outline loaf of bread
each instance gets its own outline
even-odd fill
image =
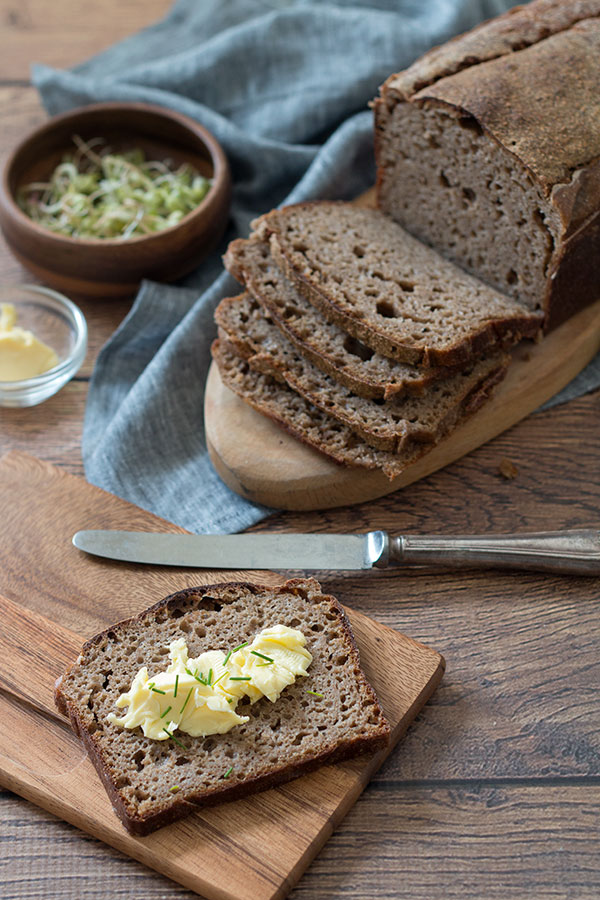
[[[441,366],[435,368],[415,366],[386,357],[324,317],[297,289],[283,274],[272,259],[268,242],[257,239],[248,240],[240,239],[230,243],[224,258],[225,266],[232,275],[250,291],[251,310],[243,310],[240,305],[221,306],[217,313],[217,322],[221,322],[218,315],[260,317],[264,308],[270,318],[304,356],[323,372],[331,376],[359,396],[371,399],[398,397],[404,394],[421,395],[435,381],[447,376],[451,370]]]
[[[81,737],[123,824],[132,834],[143,835],[187,815],[199,807],[237,798],[284,782],[317,767],[361,752],[373,752],[388,743],[390,729],[375,695],[361,670],[358,651],[346,616],[335,598],[323,594],[314,579],[294,579],[278,587],[229,583],[187,589],[167,597],[142,614],[118,624],[92,638],[84,645],[78,660],[57,683],[55,695],[58,708],[69,717],[76,733]],[[260,630],[277,623],[303,631],[312,660],[307,675],[288,686],[275,703],[264,698],[251,705],[238,706],[250,720],[225,733],[203,738],[180,734],[180,741],[145,738],[140,729],[121,729],[108,721],[118,697],[129,688],[141,665],[157,672],[168,666],[170,642],[184,637],[192,658],[209,649],[229,650],[252,638]]]
[[[375,140],[379,208],[423,242],[533,311],[542,310],[548,330],[600,296],[600,0],[538,0],[517,8],[424,55],[407,70],[387,79],[375,104]]]
[[[395,452],[414,442],[436,443],[468,410],[473,411],[479,404],[475,398],[484,398],[505,374],[510,359],[503,354],[497,353],[473,363],[461,370],[430,385],[427,393],[421,396],[407,396],[380,402],[359,397],[331,376],[323,373],[295,347],[248,294],[222,301],[216,312],[220,333],[253,368],[283,381],[313,405],[346,425],[367,443],[375,448]]]
[[[457,366],[470,362],[484,353],[514,344],[523,337],[534,337],[540,329],[540,316],[470,276],[411,236],[390,218],[378,211],[343,203],[318,202],[295,205],[272,211],[253,223],[257,235],[269,242],[274,259],[285,274],[325,316],[353,336],[385,355],[411,364]]]

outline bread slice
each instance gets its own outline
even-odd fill
[[[240,357],[228,343],[217,339],[212,346],[212,353],[224,384],[255,410],[268,417],[297,439],[339,464],[373,470],[379,469],[391,480],[426,453],[430,445],[413,443],[407,445],[397,454],[375,449],[367,444],[347,426],[312,405],[285,384],[272,377],[251,368],[246,360]]]
[[[391,219],[379,211],[344,203],[314,202],[273,210],[253,223],[259,237],[270,242],[271,251],[277,264],[307,298],[327,317],[353,336],[387,356],[412,364],[462,366],[490,351],[511,345],[523,337],[535,337],[539,331],[542,317],[473,278],[412,237]]]
[[[542,309],[549,329],[600,297],[600,165],[600,0],[533,0],[426,54],[408,69],[387,79],[375,104],[375,138],[379,207],[407,230],[462,267],[533,310]]]
[[[504,376],[510,359],[500,352],[470,365],[463,370],[433,384],[425,395],[379,402],[359,397],[328,375],[324,374],[305,358],[263,312],[256,300],[247,295],[222,301],[216,313],[222,336],[257,370],[284,381],[313,405],[349,427],[367,443],[378,449],[396,452],[415,442],[434,442],[449,431],[466,412],[474,410]]]
[[[77,661],[57,683],[55,695],[58,708],[69,717],[76,733],[81,737],[123,824],[132,834],[143,835],[193,812],[198,807],[234,799],[284,782],[320,766],[361,752],[373,752],[386,745],[391,731],[377,700],[360,667],[359,656],[347,618],[335,597],[323,594],[317,580],[295,578],[276,588],[237,582],[186,589],[172,595],[137,616],[117,624],[86,642]],[[178,731],[177,738],[183,746],[171,740],[157,741],[145,737],[140,729],[127,730],[106,722],[120,694],[128,690],[140,666],[147,665],[151,674],[167,667],[169,643],[184,636],[192,658],[209,649],[230,650],[269,625],[280,623],[302,630],[313,658],[306,677],[296,679],[273,704],[265,698],[252,705],[238,704],[238,711],[251,719],[225,734],[195,739]]]
[[[328,321],[298,290],[283,274],[273,261],[268,242],[255,238],[249,240],[239,239],[230,243],[224,258],[226,268],[257,299],[277,325],[302,354],[323,372],[332,376],[359,396],[371,399],[399,396],[405,393],[420,396],[431,383],[446,376],[450,370],[444,367],[420,367],[400,362],[385,356],[353,337],[333,322]]]

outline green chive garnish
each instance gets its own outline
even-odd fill
[[[212,673],[212,668],[210,668],[209,671],[207,679],[207,683],[210,687],[211,684],[212,678],[213,671]]]
[[[252,654],[265,660],[269,663],[274,663],[274,659],[257,651],[253,650],[249,652],[253,653]]]
[[[233,769],[233,766],[231,766],[222,777],[224,778],[222,779],[227,779],[231,773]]]
[[[221,679],[222,680],[228,673],[225,671],[218,677],[213,684],[213,687],[215,687]]]
[[[224,660],[223,665],[226,665],[230,658],[232,654],[242,649],[248,645],[248,641],[242,643],[233,649],[229,651]]]
[[[324,695],[321,693],[315,691],[309,690],[307,690],[306,693],[321,698],[323,698]]]
[[[174,793],[176,793],[180,791],[180,786],[178,785],[173,785],[169,790],[169,792]]]
[[[182,715],[185,708],[194,689],[192,686],[189,690],[189,691],[182,707],[180,711],[180,715]]]
[[[175,737],[172,733],[167,730],[167,728],[163,728],[163,730],[168,736],[171,739],[177,744],[185,751],[187,751],[187,749],[184,744]]]
[[[176,676],[174,690],[173,696],[176,698],[178,689],[178,683],[179,675],[177,674]]]
[[[230,697],[231,698],[227,698],[228,705],[229,704],[231,704],[233,702],[234,698]]]
[[[166,692],[156,688],[153,685],[150,689],[151,691],[164,695],[166,694]]]
[[[230,676],[229,680],[238,681],[251,681],[251,677],[249,676]]]
[[[162,719],[163,718],[169,713],[172,708],[172,706],[170,706],[161,714],[160,718]]]

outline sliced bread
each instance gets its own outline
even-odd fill
[[[73,728],[83,741],[122,822],[130,832],[141,836],[188,814],[201,806],[234,799],[282,783],[321,765],[359,753],[376,751],[388,742],[390,729],[375,695],[361,670],[358,651],[346,616],[336,599],[323,593],[314,579],[294,579],[276,588],[244,583],[219,584],[183,590],[162,600],[142,614],[113,626],[86,642],[77,661],[57,683],[55,695],[58,708],[70,718]],[[119,696],[128,689],[141,666],[147,665],[151,674],[168,666],[170,642],[182,637],[186,640],[191,658],[210,648],[226,651],[252,638],[261,628],[278,623],[301,630],[313,657],[307,675],[288,687],[274,704],[264,698],[252,705],[237,706],[250,720],[225,734],[194,738],[179,732],[177,741],[147,739],[139,729],[121,729],[107,720]]]
[[[511,345],[523,337],[536,337],[540,328],[542,315],[530,311],[467,274],[412,237],[390,218],[379,211],[344,203],[316,202],[295,205],[268,213],[253,223],[258,237],[269,241],[273,258],[286,275],[322,314],[353,336],[387,356],[413,364],[458,366],[466,364],[487,352]]]
[[[224,258],[226,268],[236,278],[257,298],[270,316],[304,356],[322,371],[332,376],[359,396],[369,398],[387,398],[405,393],[420,395],[434,381],[447,375],[449,370],[443,367],[419,367],[397,361],[381,354],[324,317],[283,274],[273,261],[268,242],[255,238],[250,240],[239,239],[230,244]]]
[[[373,448],[367,444],[347,426],[312,405],[283,382],[255,370],[226,342],[218,340],[213,343],[212,353],[224,384],[255,410],[269,418],[298,440],[339,464],[373,470],[380,469],[391,481],[425,453],[430,445],[409,443],[397,454]]]
[[[600,0],[533,0],[427,53],[407,70],[387,79],[375,104],[375,138],[379,207],[414,235],[477,276],[533,310],[542,309],[549,329],[600,297],[600,164]]]
[[[349,427],[367,443],[378,449],[396,452],[415,442],[435,442],[450,430],[460,418],[477,408],[506,373],[509,358],[500,353],[474,363],[462,370],[432,384],[424,396],[378,401],[358,397],[330,376],[323,373],[307,360],[263,312],[256,300],[246,294],[240,297],[223,300],[215,315],[223,337],[257,370],[283,380],[312,404]]]

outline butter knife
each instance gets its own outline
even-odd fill
[[[130,562],[185,567],[222,569],[365,570],[390,566],[443,566],[447,568],[487,568],[514,569],[582,575],[600,575],[600,531],[590,529],[558,532],[469,536],[392,536],[381,530],[358,534],[263,534],[205,535],[105,530],[82,530],[73,535],[73,543],[78,549],[98,556]]]

